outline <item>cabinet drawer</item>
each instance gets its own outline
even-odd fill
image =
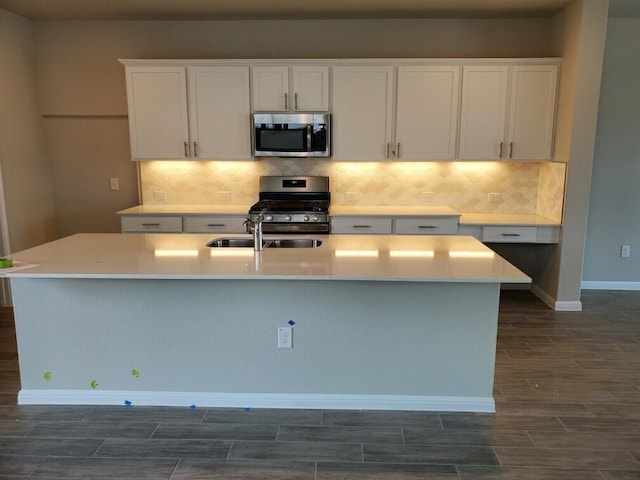
[[[132,233],[136,232],[140,233],[167,232],[182,232],[182,216],[123,216],[121,219],[121,226],[122,232],[128,232]]]
[[[500,227],[484,227],[483,229],[482,242],[488,242],[513,243],[537,243],[537,227],[512,227],[502,226]]]
[[[241,216],[185,216],[184,221],[184,231],[188,233],[244,233],[245,231],[243,223],[247,217]]]
[[[333,234],[392,234],[392,218],[369,218],[347,217],[333,217],[331,220],[331,229]]]
[[[434,235],[456,235],[458,232],[458,217],[421,217],[419,218],[399,218],[394,220],[394,233],[399,234]]]

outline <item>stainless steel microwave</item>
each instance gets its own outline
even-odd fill
[[[253,133],[252,138],[254,157],[329,157],[331,150],[331,115],[327,113],[255,113],[253,117]]]

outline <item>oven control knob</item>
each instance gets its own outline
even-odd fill
[[[271,215],[266,215],[265,218],[265,220],[269,222],[273,220],[273,216]]]
[[[317,216],[313,216],[312,220],[315,222],[318,222],[319,221],[319,217],[316,215]]]
[[[291,215],[287,215],[284,217],[285,221],[291,221],[292,218]]]
[[[308,222],[310,218],[308,215],[304,215],[303,217],[303,221]]]

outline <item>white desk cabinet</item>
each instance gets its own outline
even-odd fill
[[[550,160],[552,153],[558,69],[557,65],[536,65],[499,66],[479,65],[463,67],[462,96],[459,149],[458,159],[466,160]]]

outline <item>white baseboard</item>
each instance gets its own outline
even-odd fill
[[[581,301],[559,301],[554,298],[536,285],[532,285],[531,290],[534,294],[555,311],[582,311],[582,305]]]
[[[582,281],[581,288],[585,290],[611,290],[632,291],[636,291],[640,290],[640,282],[609,281]]]
[[[396,410],[476,412],[495,413],[495,404],[492,397],[380,395],[302,394],[222,393],[198,392],[129,391],[70,390],[20,390],[18,397],[18,405],[111,405],[197,407],[272,408],[320,409],[375,410]]]

